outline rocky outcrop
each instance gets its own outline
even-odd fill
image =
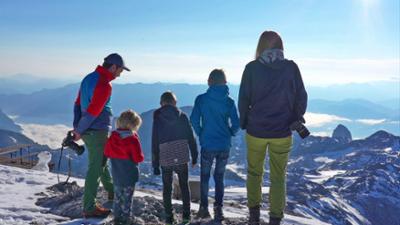
[[[342,143],[350,143],[352,141],[352,137],[351,133],[348,128],[341,124],[339,124],[334,130],[332,136],[332,138],[334,138],[338,140]]]

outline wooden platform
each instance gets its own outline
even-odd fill
[[[0,148],[0,164],[4,165],[30,169],[31,168],[36,165],[38,161],[36,157],[37,154],[39,154],[39,151],[35,152],[31,152],[31,148],[36,146],[29,144],[19,144],[17,145]]]
[[[27,159],[21,160],[16,160],[4,157],[0,157],[0,164],[4,165],[17,167],[21,168],[30,169],[37,164],[38,160],[25,160]]]

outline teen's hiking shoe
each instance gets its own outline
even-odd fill
[[[210,212],[209,214],[208,208],[204,207],[200,207],[200,208],[197,214],[197,218],[203,218],[201,219],[209,218],[211,217]]]
[[[223,214],[223,212],[222,207],[214,207],[214,220],[218,222],[220,222],[224,220],[225,218]]]
[[[109,201],[113,201],[114,199],[114,192],[108,192],[108,199]]]
[[[281,218],[270,217],[269,225],[280,225],[281,223]]]
[[[173,216],[167,216],[166,219],[165,223],[166,221],[166,225],[170,225],[174,224],[175,221]]]
[[[256,206],[254,207],[249,207],[249,225],[260,225],[260,206]]]
[[[189,224],[191,220],[190,209],[189,211],[185,210],[183,213],[182,218],[182,223],[185,224]]]
[[[83,214],[84,217],[87,218],[95,217],[96,218],[104,218],[108,216],[110,214],[111,210],[105,208],[98,205],[96,205],[95,208],[95,210],[90,212],[84,211]]]

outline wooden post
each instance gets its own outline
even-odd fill
[[[29,156],[27,160],[28,160],[29,165],[32,166],[32,156]],[[27,147],[28,155],[30,155],[30,146]]]

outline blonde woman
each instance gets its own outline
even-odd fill
[[[248,205],[250,215],[248,224],[260,224],[260,206],[262,198],[262,189],[266,151],[269,155],[270,179],[269,203],[270,207],[270,225],[280,224],[283,217],[286,200],[286,171],[289,154],[292,145],[292,141],[290,125],[297,121],[304,122],[303,116],[306,110],[307,102],[307,95],[298,66],[293,61],[285,59],[282,39],[279,34],[273,31],[265,31],[260,36],[254,60],[247,64],[243,73],[239,94],[239,107],[241,128],[246,130],[247,154],[248,165],[247,186]]]
[[[113,131],[106,144],[105,151],[105,157],[110,158],[112,169],[112,175],[114,183],[115,196],[114,207],[113,211],[115,220],[115,224],[129,224],[133,223],[134,219],[131,209],[132,199],[135,187],[135,185],[139,178],[139,173],[138,164],[144,160],[144,158],[137,132],[142,122],[140,116],[132,110],[124,111],[117,120],[117,130]]]

